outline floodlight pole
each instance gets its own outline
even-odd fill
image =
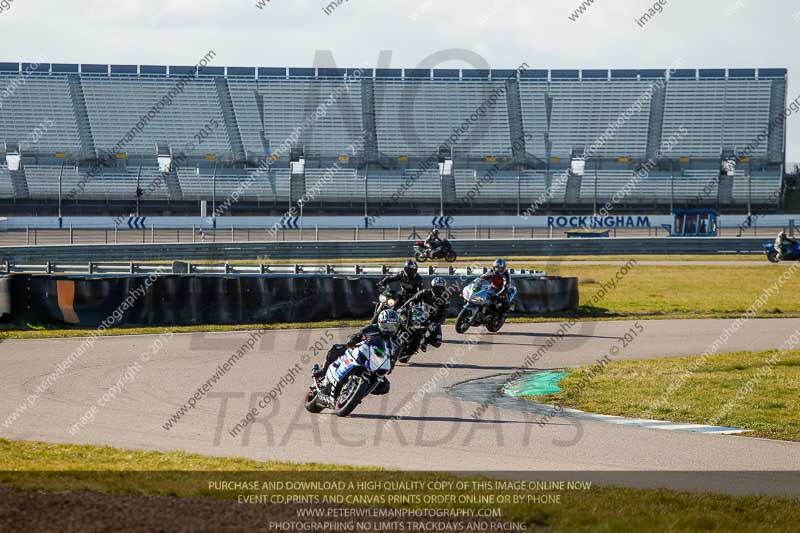
[[[58,182],[58,217],[60,222],[62,216],[62,182],[64,169],[66,161],[62,161]]]
[[[212,178],[212,218],[216,218],[216,180],[218,160],[216,158]]]
[[[365,169],[364,184],[364,211],[365,225],[366,227],[368,216],[368,180],[369,164],[368,162]]]
[[[140,181],[142,169],[142,163],[140,163],[139,168],[137,173],[135,194],[136,198],[136,216],[139,217],[140,215]]]
[[[598,169],[599,163],[596,159],[595,163],[594,182],[594,189],[593,212],[593,216],[597,216],[597,205],[598,183]]]
[[[674,211],[674,161],[671,160],[670,163],[671,172],[670,179],[670,213],[671,215]]]

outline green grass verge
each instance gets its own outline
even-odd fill
[[[63,491],[70,490],[90,490],[99,492],[183,497],[204,496],[235,500],[238,494],[262,493],[266,491],[222,491],[208,489],[208,480],[287,479],[276,477],[292,472],[292,479],[387,481],[448,481],[479,480],[432,473],[407,473],[365,468],[351,468],[331,465],[261,462],[239,458],[211,457],[180,452],[167,453],[123,450],[106,447],[0,440],[0,484],[25,490]],[[544,528],[550,531],[573,531],[580,529],[611,531],[693,531],[702,530],[747,531],[790,531],[800,520],[800,499],[761,496],[744,497],[713,494],[698,494],[664,490],[592,486],[588,491],[555,491],[562,496],[560,503],[505,503],[487,506],[501,509],[503,519],[526,523],[529,528]],[[439,505],[389,504],[382,507],[399,508],[486,508],[485,504]],[[453,489],[449,491],[422,490],[421,494],[497,494],[502,492]]]
[[[731,426],[753,430],[742,435],[800,442],[800,351],[773,350],[762,352],[738,352],[708,356],[703,364],[698,364],[698,357],[620,361],[613,361],[589,379],[590,367],[572,369],[558,385],[564,390],[557,394],[529,397],[533,401],[564,406],[599,414],[649,418],[677,422]],[[669,392],[672,383],[683,383],[680,387]]]

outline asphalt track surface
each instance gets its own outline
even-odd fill
[[[466,381],[501,374],[511,374],[559,328],[558,323],[511,324],[498,334],[477,334],[469,351],[466,338],[445,327],[446,345],[417,355],[412,366],[399,365],[391,375],[392,389],[387,396],[367,398],[348,419],[306,413],[302,405],[310,366],[322,356],[313,357],[314,347],[343,339],[349,330],[290,330],[266,332],[254,349],[238,361],[185,416],[167,431],[163,424],[250,337],[248,332],[176,334],[144,364],[110,402],[97,409],[96,418],[72,435],[68,429],[86,412],[154,342],[157,336],[125,336],[100,338],[38,402],[7,428],[0,424],[0,435],[4,438],[107,445],[144,450],[182,450],[218,456],[242,456],[255,459],[376,466],[409,470],[502,471],[511,476],[528,471],[593,472],[583,478],[639,486],[663,486],[681,489],[754,493],[798,494],[796,474],[800,471],[800,444],[738,436],[711,435],[637,428],[555,417],[545,423],[526,413],[490,407],[478,420],[472,417],[478,405],[448,395],[447,388]],[[8,340],[0,343],[3,371],[0,375],[0,423],[4,420],[83,339],[44,339],[40,340]],[[730,320],[643,321],[644,333],[625,349],[619,348],[613,360],[683,356],[701,353],[717,339]],[[577,323],[532,369],[548,369],[592,363],[621,345],[620,337],[634,325],[631,321]],[[721,351],[776,349],[800,324],[800,319],[748,320]],[[228,431],[297,364],[301,370],[298,379],[282,388],[252,424],[233,438]],[[718,478],[707,471],[737,471],[732,477]],[[613,472],[671,471],[675,474],[623,474]],[[787,469],[796,475],[791,482],[785,478]]]

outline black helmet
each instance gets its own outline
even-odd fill
[[[434,295],[438,297],[442,296],[446,289],[446,281],[441,277],[435,277],[431,283],[431,289]]]
[[[403,269],[407,276],[412,277],[416,275],[418,270],[418,267],[416,262],[412,260],[408,260],[404,265]]]
[[[434,227],[431,231],[431,234],[435,236],[437,236],[439,235],[439,231],[438,229]]]
[[[499,258],[495,260],[493,264],[493,271],[499,274],[503,274],[506,270],[506,263],[504,259],[500,258]]]

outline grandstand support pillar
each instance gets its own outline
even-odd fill
[[[519,217],[521,213],[521,176],[518,172],[517,177],[517,210],[516,208],[517,216]]]

